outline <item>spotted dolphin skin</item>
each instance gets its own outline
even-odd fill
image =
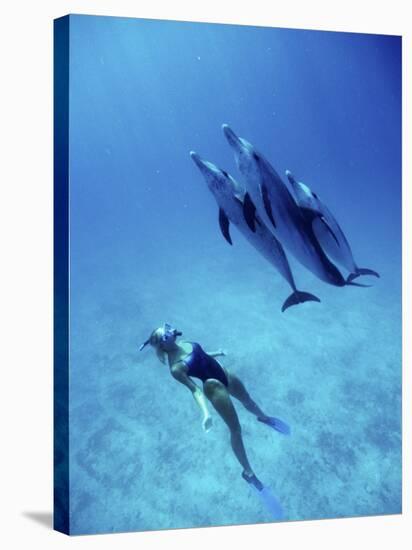
[[[263,155],[257,151],[255,147],[244,139],[237,136],[227,124],[223,124],[222,129],[227,140],[234,152],[236,163],[244,179],[247,192],[244,198],[244,216],[251,230],[255,230],[255,215],[259,216],[288,251],[294,255],[297,260],[320,279],[329,284],[342,287],[346,285],[365,286],[346,280],[336,266],[327,256],[318,242],[311,223],[303,216],[298,205],[286,185],[275,170]]]
[[[311,189],[302,182],[298,182],[290,171],[286,170],[286,175],[293,191],[296,201],[299,206],[304,217],[311,223],[315,234],[323,249],[331,260],[335,261],[339,265],[349,271],[348,282],[362,275],[371,275],[379,278],[379,273],[371,269],[358,267],[354,259],[352,251],[347,239],[336,219],[327,207]]]
[[[254,247],[282,276],[288,283],[293,291],[282,306],[282,312],[293,305],[309,301],[321,301],[317,297],[309,293],[297,290],[295,282],[283,247],[258,216],[255,217],[255,232],[251,231],[243,215],[243,204],[244,190],[228,173],[222,170],[212,163],[204,160],[194,151],[189,154],[203,176],[219,207],[219,224],[223,235],[227,242],[232,245],[232,238],[230,232],[230,223],[236,226],[242,234]]]

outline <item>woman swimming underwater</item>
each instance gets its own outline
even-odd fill
[[[236,410],[232,402],[231,397],[238,399],[246,409],[256,416],[257,420],[268,425],[281,433],[290,434],[289,427],[278,419],[266,415],[250,396],[241,380],[219,364],[215,357],[225,355],[223,351],[210,352],[206,353],[197,342],[177,342],[177,337],[183,334],[179,331],[173,328],[167,323],[163,327],[155,329],[147,340],[140,347],[140,351],[148,345],[152,346],[161,362],[169,365],[171,375],[178,381],[188,387],[201,411],[203,417],[202,424],[204,431],[209,431],[212,425],[212,418],[209,413],[205,396],[212,404],[229,428],[231,445],[237,459],[243,468],[242,477],[260,491],[264,488],[261,482],[254,473],[247,457],[243,441],[241,428]],[[192,377],[200,379],[203,383],[203,390],[193,381]]]

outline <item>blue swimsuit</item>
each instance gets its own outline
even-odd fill
[[[194,342],[190,342],[193,347],[192,352],[183,360],[188,368],[187,375],[198,378],[204,382],[208,379],[216,379],[223,383],[228,388],[228,380],[226,374],[220,364],[211,356],[206,353],[198,343]]]

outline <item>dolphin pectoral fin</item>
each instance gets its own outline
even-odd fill
[[[223,235],[227,242],[231,245],[233,244],[231,238],[229,230],[229,225],[230,223],[228,218],[226,214],[222,208],[220,208],[219,211],[219,223],[221,231]]]
[[[256,208],[249,194],[250,193],[246,193],[243,199],[243,211],[244,217],[250,229],[254,232],[256,231],[255,221],[256,217]]]
[[[334,239],[339,247],[341,247],[340,246],[339,242],[335,234],[327,221],[324,217],[325,216],[319,216],[320,221],[321,221],[331,235]]]
[[[362,275],[369,275],[374,276],[378,278],[380,278],[380,274],[375,271],[370,269],[364,268],[356,268],[356,271],[350,274],[347,279],[347,283],[351,282],[356,278]]]
[[[282,313],[291,306],[310,301],[320,302],[320,299],[314,295],[306,292],[296,290],[287,298],[282,307]]]
[[[235,200],[242,208],[243,210],[243,201],[241,197],[240,199],[240,196],[236,194],[234,194],[234,198]],[[256,214],[255,217],[254,221],[255,225],[255,231],[256,229],[256,224],[260,227],[262,226],[262,222],[258,216]]]
[[[274,227],[275,229],[276,227],[276,223],[273,214],[269,196],[267,186],[263,184],[262,186],[261,184],[261,192],[264,206],[266,213],[268,216]]]

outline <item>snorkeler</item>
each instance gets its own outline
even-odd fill
[[[231,446],[236,457],[243,468],[242,477],[259,491],[265,489],[261,481],[256,477],[248,460],[243,441],[241,428],[236,410],[231,399],[231,395],[239,400],[246,409],[256,416],[259,421],[266,424],[285,435],[290,433],[289,427],[280,420],[266,415],[250,396],[241,380],[222,366],[215,358],[226,354],[222,350],[206,353],[198,343],[192,342],[176,342],[178,336],[182,336],[182,332],[173,328],[167,323],[163,327],[155,329],[150,336],[140,347],[140,352],[149,344],[153,347],[160,361],[164,364],[168,363],[172,376],[179,382],[188,387],[201,411],[203,417],[202,424],[204,431],[208,432],[212,426],[212,418],[208,410],[206,396],[227,425],[230,431]],[[193,381],[192,376],[203,381],[203,390]]]

